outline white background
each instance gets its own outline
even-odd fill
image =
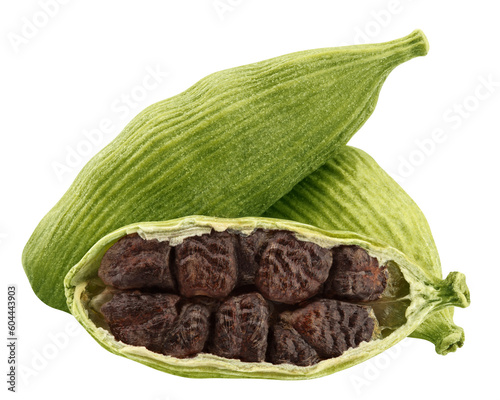
[[[109,398],[158,400],[197,399],[251,399],[268,397],[290,399],[384,398],[389,399],[455,398],[460,399],[482,396],[498,399],[498,290],[500,286],[498,235],[500,119],[500,9],[496,1],[419,0],[323,1],[205,0],[79,1],[31,0],[1,3],[0,14],[2,37],[0,44],[1,125],[0,170],[2,184],[0,230],[2,331],[6,337],[6,285],[18,285],[18,394],[12,395],[22,399]],[[456,269],[466,274],[472,297],[472,307],[456,310],[456,323],[466,330],[466,344],[455,353],[440,357],[429,342],[411,339],[369,361],[339,373],[310,381],[222,380],[192,380],[162,373],[104,351],[68,314],[46,307],[32,292],[20,262],[23,247],[39,220],[60,198],[83,165],[122,129],[135,114],[153,102],[175,95],[211,72],[304,49],[390,40],[409,34],[415,27],[424,30],[430,42],[430,53],[400,66],[387,78],[374,114],[350,142],[367,151],[398,180],[424,211],[434,232],[445,274]],[[108,126],[101,140],[89,145],[84,132]],[[6,381],[7,353],[0,360],[2,375]],[[444,140],[431,142],[436,129],[442,129]],[[156,81],[146,77],[154,70]],[[125,106],[127,95],[134,102]]]

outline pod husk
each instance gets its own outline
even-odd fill
[[[426,272],[438,279],[442,278],[441,261],[428,222],[419,207],[401,187],[378,165],[374,159],[362,150],[345,145],[323,166],[306,178],[262,215],[268,217],[289,219],[317,226],[324,229],[350,231],[382,241],[399,250]],[[462,346],[464,342],[464,330],[453,323],[453,312],[455,308],[451,307],[431,314],[410,336],[428,340],[435,344],[436,352],[443,355],[453,351]]]
[[[62,282],[69,269],[102,237],[120,227],[138,221],[167,220],[187,215],[198,214],[232,217],[261,214],[305,177],[325,163],[338,147],[345,144],[373,112],[383,81],[396,66],[410,59],[427,53],[428,43],[422,31],[416,31],[406,37],[387,43],[303,51],[215,73],[206,77],[181,94],[152,105],[137,115],[111,143],[88,162],[65,194],[36,227],[23,252],[23,266],[34,291],[40,299],[50,306],[67,311]]]
[[[201,216],[191,216],[163,222],[147,222],[130,225],[117,230],[100,239],[79,262],[69,271],[64,281],[68,308],[75,317],[98,342],[102,346],[113,353],[139,362],[159,370],[182,376],[200,378],[257,378],[297,380],[314,378],[333,373],[357,364],[389,348],[410,334],[423,322],[430,312],[453,305],[463,307],[468,306],[469,294],[462,274],[458,273],[451,274],[446,280],[440,280],[428,274],[401,252],[381,242],[349,232],[332,232],[296,222],[258,217],[250,218],[229,219]],[[230,230],[246,234],[258,228],[294,231],[298,239],[310,241],[325,247],[340,245],[358,245],[367,250],[371,256],[378,258],[381,263],[390,260],[398,265],[410,287],[408,298],[412,301],[406,310],[406,323],[384,338],[361,343],[359,347],[349,349],[339,357],[326,360],[309,367],[301,367],[289,364],[253,363],[201,353],[192,358],[181,359],[152,352],[143,347],[128,345],[117,341],[106,329],[96,326],[89,316],[88,305],[90,301],[86,292],[87,285],[96,278],[101,258],[109,247],[126,234],[137,233],[145,239],[167,240],[173,245],[178,243],[185,237],[207,233],[212,229],[219,231]]]

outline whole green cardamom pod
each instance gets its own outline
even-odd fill
[[[229,219],[203,216],[191,216],[168,221],[136,223],[119,229],[101,238],[68,273],[64,280],[68,309],[100,345],[113,353],[172,374],[200,378],[216,377],[284,379],[310,379],[333,373],[357,364],[384,351],[412,333],[429,315],[452,306],[466,307],[469,303],[469,293],[462,273],[452,273],[444,280],[438,279],[405,254],[383,242],[348,231],[330,231],[293,221],[259,217]]]
[[[420,30],[403,38],[380,44],[318,49],[293,53],[268,60],[218,72],[204,78],[183,93],[152,105],[136,116],[112,142],[88,162],[65,194],[37,226],[24,249],[22,263],[33,289],[39,298],[52,307],[67,311],[62,281],[68,271],[94,243],[113,230],[136,221],[166,220],[192,214],[202,214],[230,217],[261,214],[305,177],[325,163],[339,146],[345,144],[373,112],[383,81],[396,66],[410,59],[427,53],[428,42]]]
[[[427,220],[418,206],[402,188],[366,153],[354,147],[344,146],[323,166],[295,186],[293,190],[281,199],[262,215],[268,217],[288,219],[314,225],[324,229],[336,231],[350,231],[382,241],[399,250],[425,271],[436,278],[442,279],[440,258]],[[436,352],[443,355],[454,351],[464,343],[464,330],[453,323],[453,306],[431,313],[426,319],[410,336],[428,340],[435,344]]]

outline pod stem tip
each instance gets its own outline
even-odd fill
[[[419,29],[415,29],[409,36],[408,34],[408,38],[416,39],[416,43],[420,44],[417,48],[417,54],[421,56],[425,56],[428,53],[429,49],[429,43],[427,38],[423,31]]]
[[[466,279],[464,274],[454,271],[456,272],[450,272],[446,278],[443,282],[441,289],[443,294],[443,301],[449,305],[455,306],[463,308],[470,306],[470,292],[466,283]]]

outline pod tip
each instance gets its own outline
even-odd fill
[[[464,308],[470,306],[470,292],[466,283],[465,275],[459,272],[450,272],[444,281],[445,285],[450,293],[451,297],[453,297],[454,303],[453,305]]]
[[[437,353],[441,355],[445,355],[454,352],[459,348],[463,346],[465,338],[464,331],[462,327],[455,326],[455,328],[452,332],[445,336],[441,338],[441,340],[435,343],[435,349]]]
[[[419,29],[415,29],[408,37],[414,40],[416,45],[417,45],[416,48],[418,55],[424,56],[428,53],[429,49],[429,43],[427,38],[423,31]]]

